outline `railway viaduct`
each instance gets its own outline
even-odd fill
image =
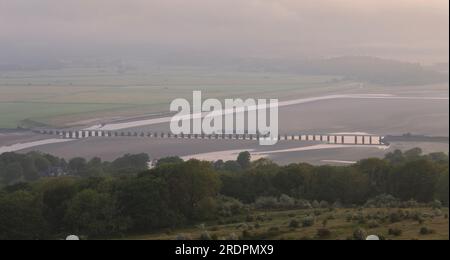
[[[145,138],[172,139],[187,139],[210,140],[259,140],[263,135],[241,134],[215,134],[211,135],[201,134],[185,134],[175,135],[171,133],[140,132],[134,131],[118,131],[68,130],[59,130],[45,129],[43,130],[36,130],[33,132],[40,134],[58,136],[59,138],[70,139],[80,139],[97,137],[108,138],[126,137]],[[356,145],[373,145],[377,146],[382,145],[389,145],[383,136],[373,135],[350,135],[340,134],[342,135],[330,134],[326,135],[320,134],[300,134],[296,135],[278,135],[278,141],[310,141],[321,142],[329,144]]]

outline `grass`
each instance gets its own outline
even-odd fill
[[[257,211],[251,213],[254,217],[251,222],[246,222],[247,216],[238,216],[227,219],[221,223],[206,223],[203,227],[196,226],[151,234],[126,237],[125,239],[150,240],[173,240],[180,236],[191,239],[200,239],[201,234],[207,231],[214,239],[228,239],[233,236],[242,239],[271,240],[291,240],[312,239],[343,240],[353,238],[354,231],[358,229],[364,230],[366,235],[375,234],[389,240],[449,240],[448,208],[442,210],[442,214],[437,215],[433,209],[427,208],[413,209],[344,209],[330,210],[326,209],[316,210]],[[405,218],[398,222],[392,223],[389,219],[389,215],[400,210],[413,216],[417,213],[424,216],[422,223],[412,218]],[[308,216],[314,216],[315,221],[312,227],[302,227],[302,220]],[[419,230],[424,227],[434,231],[430,234],[421,235]],[[378,220],[378,226],[373,226],[374,216],[384,216],[384,220]],[[349,216],[360,216],[364,216],[364,221],[354,219],[349,222]],[[297,228],[293,228],[291,224],[292,220],[297,220],[301,225]],[[389,230],[400,230],[401,234],[390,234]],[[322,231],[318,235],[320,228]]]
[[[311,89],[328,88],[330,77],[301,76],[284,74],[237,73],[197,71],[191,68],[173,68],[160,72],[134,71],[120,73],[112,69],[97,69],[93,68],[83,69],[72,68],[52,71],[20,72],[8,72],[0,75],[0,128],[15,128],[22,124],[24,120],[55,126],[63,126],[69,123],[102,117],[127,116],[163,112],[167,112],[171,101],[176,98],[191,98],[193,90],[203,90],[205,99],[209,97],[222,98],[245,98],[249,97],[258,98],[276,98],[290,97],[296,93]]]

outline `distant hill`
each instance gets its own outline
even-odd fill
[[[448,74],[444,73],[424,67],[419,64],[402,62],[398,61],[369,57],[359,56],[361,57],[341,57],[323,60],[307,62],[300,66],[299,72],[306,74],[331,75],[340,75],[347,78],[381,84],[404,85],[417,85],[447,82],[449,78]]]
[[[340,76],[349,80],[355,80],[385,85],[420,85],[441,83],[448,82],[449,78],[448,73],[445,69],[445,63],[438,66],[424,66],[418,63],[411,63],[373,57],[365,56],[345,56],[327,59],[298,60],[273,59],[251,59],[235,61],[233,65],[241,71],[273,72],[282,73],[295,73],[305,75],[327,75]]]

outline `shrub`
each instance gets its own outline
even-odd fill
[[[243,231],[242,232],[242,239],[247,240],[245,239],[250,239],[252,238],[252,234],[249,230],[245,230]]]
[[[383,194],[368,200],[365,205],[365,207],[372,208],[398,208],[400,205],[400,200],[392,196],[387,194]]]
[[[401,230],[397,228],[391,228],[388,230],[388,234],[394,236],[401,236],[402,234],[402,230]]]
[[[321,239],[327,238],[331,236],[331,231],[329,229],[323,228],[321,228],[317,230],[317,236],[320,240]]]
[[[353,239],[356,240],[365,240],[367,236],[367,235],[366,231],[360,228],[356,229],[353,233]]]
[[[311,205],[312,205],[312,208],[320,208],[320,203],[318,201],[314,200]]]
[[[329,203],[325,201],[321,201],[319,205],[320,205],[320,208],[324,209],[329,208],[330,208],[330,207]]]
[[[415,208],[419,207],[419,203],[417,201],[413,200],[411,200],[401,203],[403,204],[402,207],[407,208]]]
[[[189,236],[191,235],[179,234],[178,234],[175,239],[181,241],[191,240],[193,239]]]
[[[311,203],[309,201],[305,200],[298,200],[296,203],[296,207],[300,209],[311,209],[312,207]]]
[[[256,217],[256,221],[260,222],[264,222],[266,220],[266,216],[264,215],[259,215]]]
[[[435,231],[426,227],[422,227],[420,230],[420,234],[423,235],[427,235],[435,233],[433,232]]]
[[[433,211],[435,217],[441,217],[443,214],[441,210],[439,209],[435,209],[434,212]]]
[[[233,198],[222,196],[217,200],[218,212],[219,216],[225,217],[229,217],[242,214],[246,212],[247,210],[246,206],[238,200]]]
[[[255,221],[255,217],[251,215],[247,215],[246,220],[246,222],[254,222]]]
[[[343,208],[343,206],[341,202],[339,201],[337,201],[333,203],[332,208],[337,209]]]
[[[434,209],[441,209],[442,207],[442,202],[438,200],[436,200],[431,203],[431,207]]]
[[[238,240],[239,239],[237,235],[235,233],[231,233],[226,239],[227,240]]]
[[[279,232],[279,228],[277,227],[270,227],[268,230],[268,232]]]
[[[205,231],[203,232],[202,232],[200,236],[200,240],[212,240],[212,238],[210,234],[208,233],[210,232]]]
[[[257,198],[254,204],[256,208],[261,209],[273,209],[278,207],[278,200],[274,197],[260,197],[258,198]]]
[[[307,216],[309,217],[305,217],[302,222],[302,226],[305,227],[310,227],[314,225],[315,221],[313,217]]]
[[[299,221],[298,221],[294,219],[290,221],[289,226],[291,228],[299,228],[300,224]]]
[[[371,229],[377,228],[381,226],[380,225],[376,220],[373,220],[368,223],[368,228]]]
[[[400,216],[399,212],[394,212],[390,214],[389,217],[389,221],[392,223],[396,223],[401,221],[402,219],[401,214]]]
[[[291,208],[295,207],[296,204],[295,199],[292,198],[287,195],[284,194],[280,196],[279,201],[279,206],[285,208]]]

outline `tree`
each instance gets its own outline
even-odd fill
[[[216,197],[219,191],[220,185],[220,180],[218,176],[214,171],[210,162],[203,162],[196,160],[191,160],[183,163],[173,164],[166,164],[149,172],[166,180],[170,197],[170,208],[180,210],[181,213],[189,219],[195,219],[199,217],[197,214],[200,209],[200,205],[199,202],[209,197]]]
[[[156,167],[159,167],[164,164],[176,163],[180,163],[183,162],[183,159],[179,158],[181,157],[175,156],[173,157],[168,157],[162,158],[157,161]]]
[[[51,167],[51,163],[44,157],[40,155],[39,155],[34,158],[34,162],[36,169],[40,172],[46,172]]]
[[[49,232],[47,228],[47,225],[42,215],[42,207],[38,197],[31,193],[26,191],[18,191],[8,194],[0,195],[0,240],[32,240],[49,238]]]
[[[237,172],[242,170],[242,168],[238,162],[236,161],[226,161],[223,165],[222,170],[232,172]]]
[[[437,181],[439,176],[438,169],[435,164],[428,160],[422,159],[421,160],[411,161],[402,166],[398,167],[394,170],[393,177],[394,190],[393,195],[403,200],[408,200],[413,199],[419,202],[429,202],[433,200],[436,191]]]
[[[34,161],[31,157],[27,155],[27,156],[24,157],[21,163],[23,170],[23,176],[26,181],[33,181],[38,179],[39,178],[39,174]]]
[[[44,182],[41,186],[39,190],[42,195],[43,211],[43,215],[49,224],[51,230],[55,233],[64,232],[64,225],[63,221],[70,201],[75,196],[77,192],[75,179],[66,177],[63,178],[58,178],[49,180]]]
[[[74,158],[69,161],[68,165],[70,174],[75,175],[73,176],[87,177],[87,171],[86,173],[87,165],[86,159],[77,157],[79,158]]]
[[[382,194],[386,194],[390,193],[390,176],[391,168],[389,164],[386,160],[383,160],[375,158],[368,158],[370,159],[361,160],[356,166],[362,173],[367,175],[370,187],[370,192],[369,196],[372,197]]]
[[[2,174],[2,179],[4,183],[8,185],[11,184],[12,184],[21,180],[23,176],[23,169],[20,163],[18,162],[13,162],[11,163],[6,165],[6,166]]]
[[[443,204],[443,205],[448,207],[449,205],[449,171],[448,164],[446,168],[447,169],[442,170],[440,174],[438,183],[437,188],[437,199],[441,201]]]
[[[405,156],[407,160],[416,160],[421,158],[422,152],[423,152],[421,148],[414,148],[409,150],[408,150],[404,152],[404,156]]]
[[[129,226],[130,221],[119,214],[119,210],[116,206],[116,201],[107,193],[100,193],[94,190],[87,189],[77,194],[70,202],[64,218],[64,222],[68,229],[73,234],[86,235],[90,237],[102,237],[100,236],[119,234],[127,230]]]
[[[118,205],[121,210],[121,214],[130,217],[132,220],[132,225],[131,230],[136,231],[152,231],[156,229],[171,227],[175,227],[183,221],[181,216],[176,211],[176,209],[169,208],[169,200],[170,198],[168,188],[166,181],[162,178],[151,175],[144,175],[137,178],[128,178],[118,182],[117,183],[114,194],[117,198]]]
[[[238,155],[237,160],[238,164],[240,165],[242,169],[246,169],[249,168],[251,161],[251,154],[247,151],[243,152],[242,152]]]
[[[132,155],[128,154],[115,160],[111,163],[111,170],[114,174],[119,175],[123,175],[136,174],[143,171],[148,170],[149,166],[148,164],[150,161],[149,155],[142,153],[140,154]]]
[[[405,158],[402,151],[397,149],[393,152],[391,152],[385,155],[385,159],[390,163],[396,165],[394,164],[399,164],[404,162],[405,160]]]
[[[93,158],[87,162],[86,169],[86,173],[87,177],[100,177],[104,175],[104,169],[102,161],[99,157],[95,157]]]
[[[313,166],[306,164],[292,164],[282,168],[274,178],[273,183],[277,190],[282,194],[286,194],[293,197],[298,198],[304,198],[308,193],[308,189],[310,181],[312,177],[311,174],[312,174]]]

